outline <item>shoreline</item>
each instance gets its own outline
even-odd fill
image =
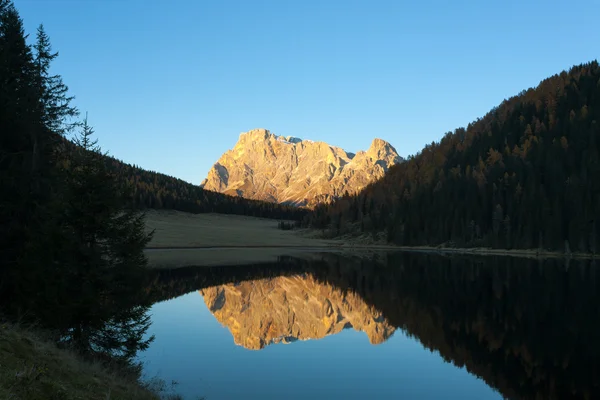
[[[490,256],[507,256],[527,258],[538,258],[542,259],[551,258],[580,259],[593,259],[600,258],[600,255],[589,253],[580,253],[576,252],[568,254],[563,252],[534,249],[509,249],[479,248],[442,248],[427,246],[399,246],[394,248],[400,251],[429,253],[477,255]]]
[[[457,248],[436,246],[400,246],[384,243],[381,236],[377,238],[354,236],[348,236],[332,239],[321,237],[318,231],[309,229],[285,230],[277,229],[277,221],[250,217],[224,214],[191,214],[174,211],[152,211],[147,213],[147,230],[156,232],[152,241],[145,250],[151,268],[166,269],[189,266],[243,265],[259,262],[276,262],[279,256],[294,256],[310,253],[325,252],[343,254],[397,252],[412,252],[445,255],[504,256],[540,259],[550,258],[579,259],[596,259],[597,255],[577,252],[569,254],[563,252],[532,249]]]
[[[293,245],[217,245],[195,246],[150,246],[145,248],[146,251],[202,250],[255,249],[289,249],[310,251],[311,250],[384,250],[392,252],[397,251],[413,252],[436,253],[451,253],[481,255],[498,255],[543,258],[580,258],[589,259],[600,258],[600,255],[596,255],[592,253],[583,253],[575,252],[568,254],[563,252],[533,249],[505,249],[483,248],[447,248],[427,246],[401,246],[378,244],[369,245],[363,244],[357,245],[350,243],[342,243],[338,244]]]
[[[248,246],[230,245],[155,247],[146,248],[145,251],[149,259],[149,267],[155,269],[170,269],[193,266],[201,267],[218,266],[245,265],[260,262],[276,262],[280,256],[293,256],[300,257],[311,253],[354,254],[381,253],[396,253],[400,252],[428,254],[435,254],[445,256],[457,255],[470,256],[498,256],[537,259],[558,259],[562,258],[568,261],[572,259],[583,260],[591,260],[596,259],[598,255],[577,253],[567,254],[556,252],[533,250],[513,250],[478,248],[440,248],[425,246],[354,245],[350,244],[341,244],[339,245],[287,245],[252,245]]]

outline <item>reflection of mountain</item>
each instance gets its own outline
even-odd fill
[[[364,302],[361,297],[353,293],[345,293],[329,284],[317,282],[312,276],[304,274],[295,276],[256,280],[207,288],[200,291],[208,307],[218,321],[230,330],[234,338],[235,343],[249,349],[261,349],[272,343],[322,338],[328,335],[338,333],[346,328],[352,328],[366,333],[371,343],[376,344],[384,342],[395,330],[379,312]]]
[[[595,260],[566,262],[558,259],[541,260],[484,257],[472,258],[400,254],[374,259],[328,255],[309,260],[287,259],[277,264],[250,266],[175,270],[158,273],[149,293],[157,300],[201,289],[208,305],[222,323],[232,329],[236,342],[252,348],[260,348],[283,338],[299,338],[320,337],[337,332],[349,322],[355,329],[365,331],[372,342],[382,342],[398,327],[417,339],[427,348],[438,352],[445,360],[468,370],[509,399],[600,399],[600,274]],[[252,337],[246,344],[241,337]]]

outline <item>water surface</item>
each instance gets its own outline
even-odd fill
[[[151,290],[157,302],[152,309],[154,344],[142,355],[146,376],[178,381],[177,390],[191,400],[202,395],[208,399],[403,398],[433,399],[444,398],[477,399],[524,398],[594,398],[598,391],[598,316],[595,267],[588,262],[579,264],[550,261],[543,262],[502,258],[449,258],[419,255],[391,255],[356,258],[322,254],[308,260],[282,259],[279,263],[237,267],[187,268],[158,274]]]

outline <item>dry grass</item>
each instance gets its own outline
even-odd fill
[[[149,210],[146,221],[147,229],[156,231],[147,251],[151,268],[172,268],[186,266],[236,265],[263,262],[276,261],[278,256],[287,255],[297,255],[305,252],[339,247],[342,243],[338,241],[317,239],[304,237],[295,231],[286,231],[278,229],[276,220],[223,214],[191,214],[175,211],[163,211]]]
[[[390,245],[385,242],[385,234],[381,233],[374,237],[369,234],[358,235],[348,234],[332,239],[327,239],[327,232],[308,230],[300,230],[286,231],[277,229],[277,220],[222,214],[191,214],[174,211],[163,211],[149,210],[147,217],[147,230],[155,229],[155,235],[147,251],[150,261],[150,266],[154,268],[171,268],[189,266],[235,265],[262,262],[276,261],[278,256],[307,254],[309,252],[341,252],[346,253],[392,251],[403,251],[437,253],[450,253],[484,255],[495,255],[542,258],[555,257],[565,257],[564,253],[533,250],[509,250],[478,248],[457,248],[418,246],[398,246]],[[591,255],[573,253],[569,257],[590,259]]]
[[[276,261],[278,256],[289,255],[300,256],[313,252],[341,252],[393,250],[398,247],[383,244],[381,240],[377,242],[371,241],[369,236],[364,240],[358,240],[354,237],[345,237],[334,239],[324,239],[320,232],[309,230],[281,230],[277,228],[278,220],[223,214],[192,214],[169,210],[148,210],[146,222],[147,230],[155,230],[154,237],[147,250],[151,268],[173,268],[187,266],[237,265],[263,262]]]
[[[159,210],[149,210],[146,219],[147,229],[156,231],[153,240],[149,245],[150,248],[187,248],[210,247],[263,247],[280,246],[300,247],[325,246],[339,244],[339,241],[330,241],[307,238],[297,234],[293,231],[286,231],[277,229],[277,220],[222,214],[192,214],[175,211]]]
[[[0,399],[15,400],[158,400],[159,397],[141,386],[134,380],[127,380],[116,372],[112,372],[99,365],[80,360],[74,353],[58,348],[30,331],[4,323],[0,328]]]

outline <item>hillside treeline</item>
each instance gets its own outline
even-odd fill
[[[300,220],[307,214],[306,210],[295,207],[268,202],[246,199],[241,197],[227,195],[202,189],[199,185],[194,185],[180,179],[156,172],[146,170],[123,162],[108,156],[106,160],[109,168],[113,171],[117,178],[129,184],[133,189],[132,201],[135,206],[144,209],[166,209],[194,213],[218,213],[233,214],[267,218],[293,220]]]
[[[347,196],[330,205],[321,205],[305,220],[306,224],[324,230],[334,236],[346,233],[385,233],[388,241],[402,245],[487,246],[498,248],[538,248],[562,251],[597,252],[600,244],[600,86],[600,69],[598,61],[580,65],[544,80],[535,88],[528,89],[503,102],[480,119],[445,135],[438,143],[433,143],[405,162],[391,168],[384,178],[370,185],[356,196]]]

